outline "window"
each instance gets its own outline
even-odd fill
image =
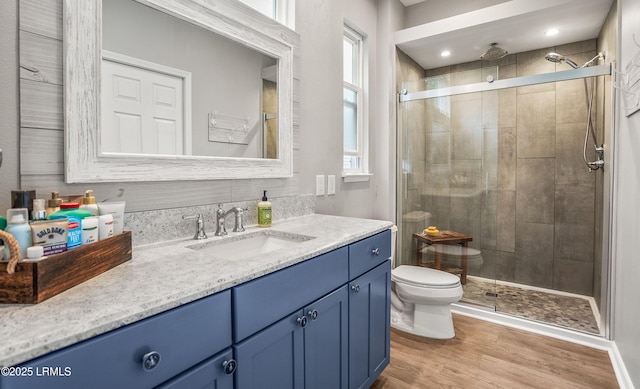
[[[366,153],[367,131],[366,119],[367,115],[365,103],[366,99],[366,90],[365,86],[366,72],[364,56],[365,44],[364,36],[349,26],[345,24],[343,43],[343,160],[343,175],[368,174]]]
[[[292,29],[295,29],[294,17],[295,9],[295,0],[239,0],[242,2],[267,16]]]

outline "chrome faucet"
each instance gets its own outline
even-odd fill
[[[235,224],[233,232],[240,232],[245,231],[243,224],[243,216],[244,212],[247,208],[234,207],[225,212],[222,207],[222,204],[219,204],[217,209],[215,213],[216,217],[216,229],[215,236],[223,236],[228,234],[225,227],[225,220],[227,216],[231,213],[235,213]]]
[[[196,231],[193,239],[198,240],[207,239],[207,235],[206,235],[204,227],[205,225],[203,217],[203,214],[199,213],[195,214],[197,215],[189,216],[182,216],[183,219],[188,219],[195,218],[196,220]]]

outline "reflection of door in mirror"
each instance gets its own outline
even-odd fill
[[[137,153],[252,158],[278,158],[277,119],[270,120],[276,127],[269,133],[264,132],[264,112],[277,114],[277,84],[273,85],[274,107],[263,107],[264,98],[262,73],[264,69],[273,67],[277,74],[278,60],[209,30],[132,0],[109,0],[102,2],[103,18],[102,43],[104,51],[114,52],[118,55],[128,56],[160,68],[176,70],[177,74],[167,71],[155,71],[155,76],[145,75],[162,79],[161,87],[149,93],[162,99],[162,112],[153,112],[152,102],[143,103],[133,111],[124,111],[119,107],[112,107],[112,122],[103,122],[100,132],[102,139],[120,126],[130,136],[138,121],[144,122],[138,108],[144,107],[152,118],[150,130],[139,131],[151,137],[139,137],[139,145],[129,139],[119,142],[127,147],[111,146],[118,143],[118,135],[108,135],[111,143],[99,145],[102,152]],[[214,112],[221,116],[247,121],[246,141],[237,142],[238,134],[227,134],[223,140],[210,136],[208,116]],[[165,84],[165,78],[176,77],[180,79],[182,73],[191,74],[191,91],[185,90],[181,102],[177,100],[180,94],[178,86]],[[166,107],[171,96],[175,97],[176,111],[167,116]],[[127,76],[126,88],[133,89],[136,78]],[[275,138],[267,154],[266,139],[268,133]],[[180,107],[184,111],[182,129],[178,123]],[[105,97],[100,108],[105,112]],[[125,106],[130,109],[130,95]],[[191,101],[191,110],[184,104]],[[103,93],[114,93],[106,92],[103,78]]]
[[[264,147],[264,152],[263,157],[270,159],[278,159],[278,135],[277,106],[277,84],[271,81],[265,79],[263,82],[263,94],[262,107],[263,115]]]
[[[101,152],[116,153],[182,155],[191,155],[191,129],[190,122],[184,118],[191,114],[190,94],[191,90],[191,77],[190,73],[138,60],[134,58],[104,51],[102,63],[102,88],[101,99],[102,103],[101,128],[110,130],[100,132]]]

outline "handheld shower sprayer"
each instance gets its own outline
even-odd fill
[[[587,112],[587,122],[583,148],[583,159],[590,172],[603,168],[605,163],[604,158],[604,148],[602,145],[598,146],[595,133],[591,119],[592,115],[593,101],[595,89],[595,78],[591,77],[591,89],[590,94],[586,77],[584,81]],[[554,52],[550,52],[544,57],[549,61],[555,63],[565,63],[575,69],[589,67],[595,62],[600,60],[604,60],[606,57],[604,52],[600,52],[594,57],[585,63],[580,67],[573,61],[562,55]],[[589,134],[591,136],[595,150],[596,157],[596,161],[589,161],[587,158],[587,146]]]

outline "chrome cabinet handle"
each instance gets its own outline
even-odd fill
[[[159,352],[155,351],[152,351],[145,354],[142,359],[142,366],[143,370],[147,372],[152,370],[156,368],[159,364],[161,360],[161,357]]]
[[[359,293],[360,289],[360,286],[358,285],[352,285],[351,288],[351,290],[355,292],[355,293]]]
[[[373,249],[371,253],[373,254],[371,255],[378,256],[380,255],[380,251],[379,248],[374,248],[376,249]]]
[[[223,370],[224,368],[225,373],[229,375],[234,373],[235,372],[237,368],[237,364],[236,360],[232,359],[225,361],[222,364]]]
[[[310,310],[309,312],[308,310],[308,315],[310,316],[312,320],[316,320],[318,316],[318,311],[316,310]]]
[[[297,320],[296,320],[299,325],[304,328],[307,324],[307,318],[306,316],[302,316],[302,317],[297,318]]]

